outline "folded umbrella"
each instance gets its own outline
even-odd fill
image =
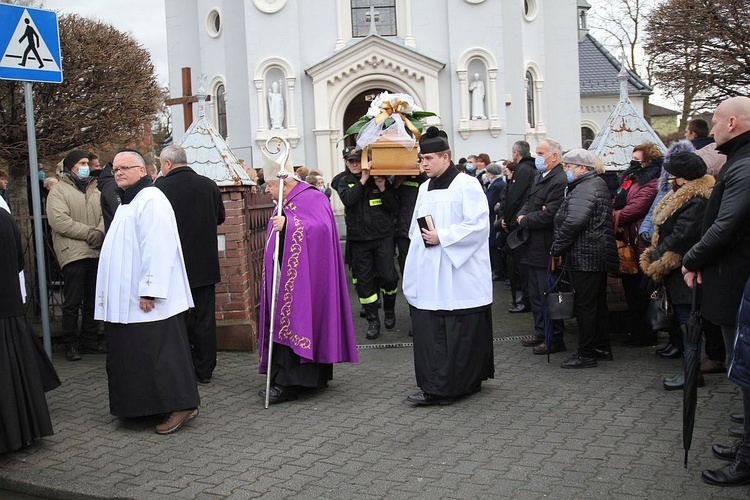
[[[691,445],[695,421],[697,402],[697,390],[700,371],[700,363],[698,349],[698,344],[700,340],[702,331],[701,320],[698,302],[699,286],[695,281],[692,288],[692,299],[690,317],[688,321],[682,328],[687,340],[687,348],[685,352],[684,382],[683,395],[683,427],[684,467],[687,468],[688,455]]]

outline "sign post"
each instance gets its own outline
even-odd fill
[[[41,207],[41,197],[38,179],[38,162],[36,146],[35,125],[32,86],[30,82],[62,83],[62,67],[57,16],[55,12],[0,3],[0,49],[2,53],[0,60],[0,79],[23,81],[29,154],[30,178],[33,212],[35,246],[44,347],[48,357],[52,357],[48,296]]]

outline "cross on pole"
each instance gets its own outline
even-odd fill
[[[198,102],[197,97],[192,95],[191,76],[191,68],[187,67],[182,67],[182,96],[180,97],[167,99],[165,102],[168,106],[172,106],[181,104],[183,109],[184,128],[187,130],[193,122],[193,115],[192,104]],[[210,96],[206,96],[205,100],[210,102]]]

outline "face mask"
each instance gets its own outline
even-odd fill
[[[39,171],[38,174],[39,180],[43,181],[45,178],[45,172],[43,171]]]
[[[316,187],[321,193],[325,193],[326,188],[324,187],[326,186],[316,186]]]
[[[640,168],[643,162],[635,160],[631,160],[630,162],[630,166],[634,168]]]
[[[575,180],[572,170],[567,170],[566,172],[566,176],[569,183],[574,181]]]
[[[538,155],[535,159],[535,166],[537,170],[541,172],[545,171],[547,167],[545,161],[544,157]]]
[[[466,164],[466,167],[467,171],[471,171],[470,172],[475,170],[475,165],[471,164]]]
[[[88,166],[80,166],[82,167],[78,167],[77,176],[78,178],[82,180],[88,178],[90,174],[90,171]]]

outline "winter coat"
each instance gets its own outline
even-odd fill
[[[744,287],[750,273],[750,192],[750,132],[746,132],[717,147],[720,151],[727,155],[727,161],[720,173],[708,202],[703,222],[701,240],[683,256],[683,264],[689,271],[701,271],[703,280],[701,314],[711,322],[722,325],[734,325]]]
[[[730,363],[728,371],[728,378],[733,382],[745,390],[750,390],[750,279],[745,284],[744,292],[742,296],[738,316],[737,333],[734,346],[734,356]]]
[[[118,187],[115,181],[111,163],[105,166],[98,178],[97,186],[101,194],[101,203],[102,215],[104,222],[105,232],[108,230],[114,216],[115,212],[121,203],[120,197],[117,192]]]
[[[190,287],[195,288],[211,285],[219,282],[221,278],[218,253],[217,226],[225,221],[225,209],[218,186],[214,181],[197,173],[188,166],[174,168],[165,176],[158,179],[156,185],[166,196],[174,211]]]
[[[494,223],[496,216],[495,206],[499,203],[503,196],[507,184],[499,177],[497,177],[489,184],[485,193],[486,195],[489,208],[490,234],[490,245],[497,245],[497,236],[498,230],[495,226]]]
[[[516,220],[519,212],[528,199],[531,187],[538,173],[535,167],[534,159],[528,156],[521,159],[507,186],[507,191],[503,213],[503,220],[505,221],[508,233],[517,227]]]
[[[617,269],[619,260],[615,244],[610,193],[605,181],[594,172],[588,172],[570,183],[564,200],[554,219],[554,241],[550,252],[553,257],[564,256],[567,268],[574,271],[597,272],[604,272]]]
[[[518,214],[524,216],[520,223],[520,228],[525,228],[528,236],[527,242],[521,246],[518,260],[521,264],[546,268],[550,262],[550,250],[553,240],[553,220],[564,199],[564,195],[567,184],[567,178],[561,164],[557,164],[544,178],[540,172],[531,188],[529,199]]]
[[[95,249],[89,246],[85,239],[93,228],[104,233],[104,224],[101,211],[100,194],[97,188],[97,182],[94,178],[87,184],[85,193],[81,191],[67,173],[59,172],[60,179],[55,188],[50,191],[47,197],[46,212],[52,232],[53,245],[59,265],[62,269],[68,263],[84,259],[99,257],[99,249]]]
[[[613,219],[619,216],[618,225],[626,230],[631,240],[636,241],[640,226],[648,212],[656,196],[658,188],[658,181],[662,168],[663,158],[656,158],[648,167],[639,168],[635,173],[632,185],[628,188],[625,204],[622,208],[613,210]],[[621,179],[621,182],[630,171],[628,168]]]
[[[337,182],[337,191],[345,207],[345,221],[347,230],[346,241],[370,241],[394,236],[395,227],[394,220],[398,211],[398,204],[394,190],[387,180],[385,190],[381,193],[372,176],[362,185],[360,178],[348,171]]]
[[[701,178],[689,181],[676,191],[668,193],[655,208],[653,217],[654,231],[651,241],[651,246],[644,251],[640,258],[641,270],[656,282],[665,284],[671,301],[676,304],[691,304],[691,293],[684,281],[681,270],[682,264],[682,256],[696,243],[700,240],[700,225],[705,213],[707,202],[715,182],[712,176],[706,175]]]

